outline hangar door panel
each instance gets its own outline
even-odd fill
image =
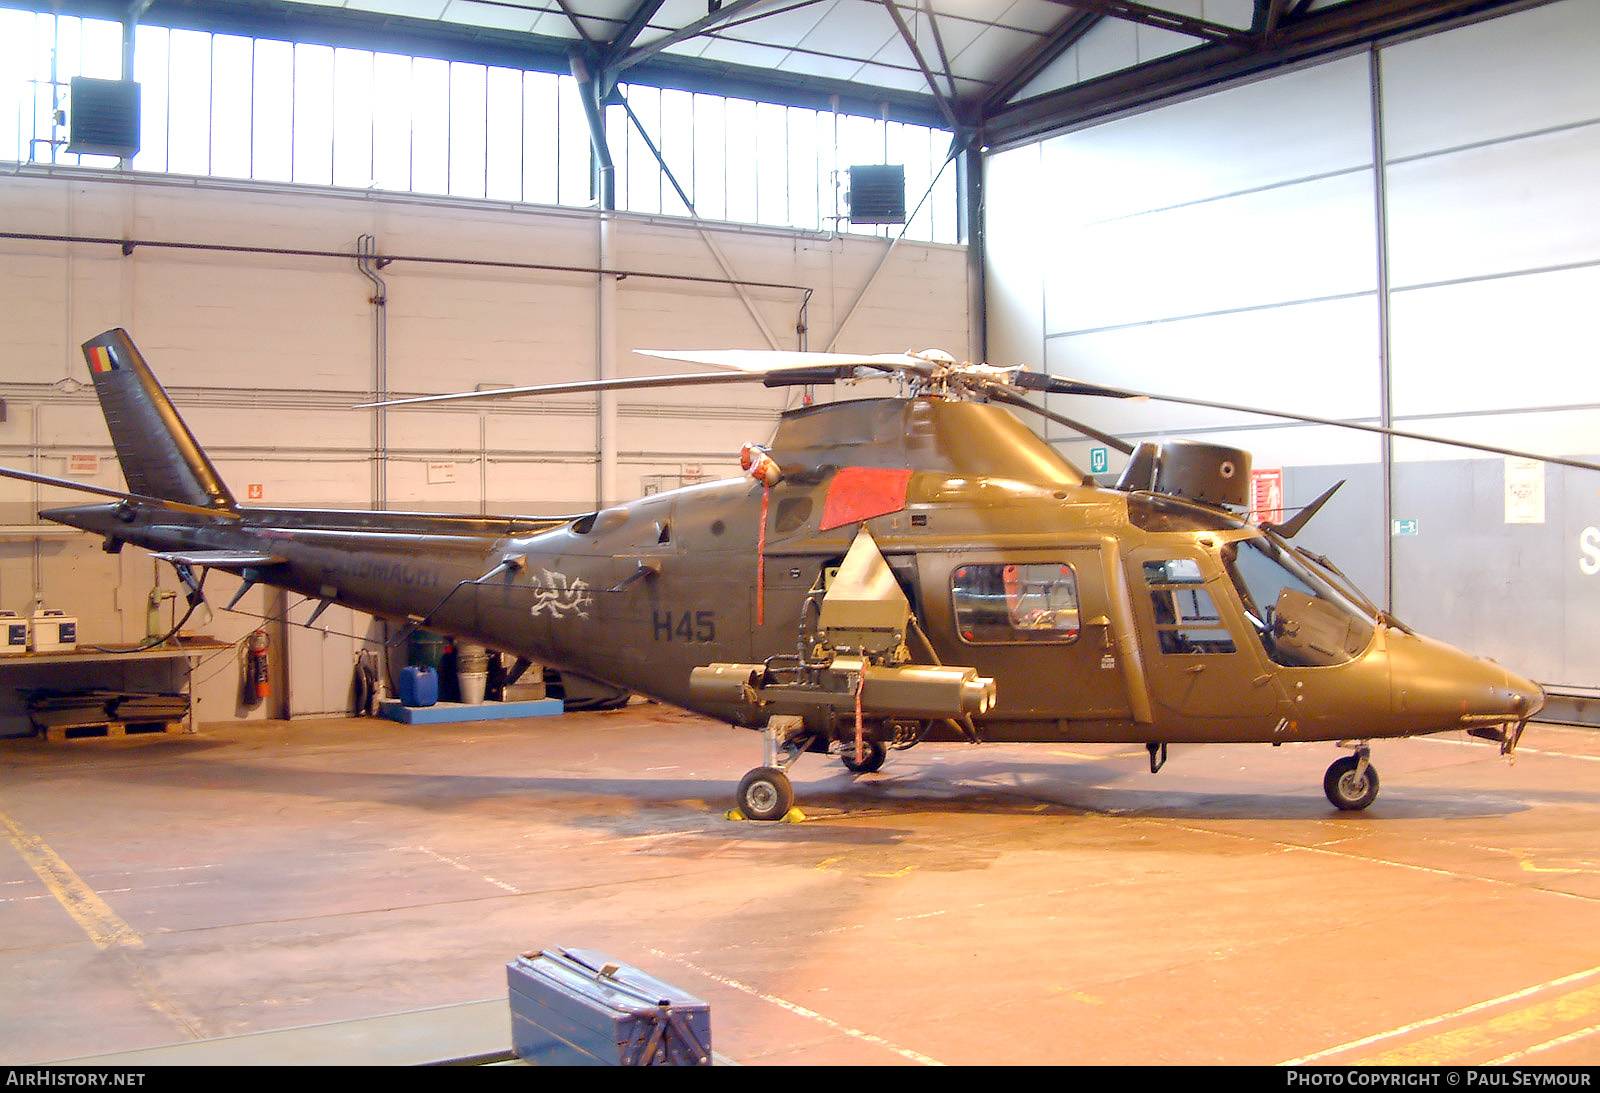
[[[332,604],[318,617],[316,629],[290,625],[286,633],[286,663],[284,686],[290,718],[316,716],[347,715],[351,708],[352,667],[357,651],[366,646],[355,634],[368,628],[369,617],[342,606]]]

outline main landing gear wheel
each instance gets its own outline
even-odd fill
[[[750,820],[773,821],[782,819],[793,808],[794,796],[792,784],[784,772],[774,767],[760,767],[752,770],[745,775],[738,787],[736,800],[740,811]]]
[[[847,742],[842,745],[840,752],[841,763],[853,774],[865,774],[877,772],[884,764],[886,757],[886,748],[880,741],[870,740],[863,743],[858,762],[856,748],[854,742]]]
[[[1340,809],[1346,811],[1358,811],[1366,808],[1374,801],[1379,791],[1379,779],[1376,770],[1366,760],[1366,755],[1352,755],[1341,758],[1330,765],[1324,779],[1324,791],[1330,802]]]

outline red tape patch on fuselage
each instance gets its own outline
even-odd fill
[[[910,469],[897,469],[846,467],[838,470],[829,486],[819,527],[822,531],[900,511],[906,508],[908,485],[911,474]]]

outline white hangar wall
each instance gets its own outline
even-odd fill
[[[381,489],[391,510],[549,514],[578,513],[702,477],[737,475],[740,444],[767,441],[791,392],[746,386],[620,394],[611,434],[602,438],[593,394],[388,412],[386,460],[374,461],[375,413],[351,409],[375,389],[376,289],[353,259],[359,237],[372,236],[377,253],[404,257],[381,267],[390,396],[596,378],[606,329],[621,376],[694,369],[634,355],[633,348],[799,348],[803,320],[809,347],[877,352],[969,344],[966,248],[876,239],[615,215],[604,247],[598,213],[318,191],[277,191],[205,181],[22,172],[0,175],[0,240],[0,461],[56,477],[84,471],[82,456],[100,461],[83,482],[124,489],[78,346],[106,328],[127,327],[239,500],[277,506],[371,507]],[[27,614],[36,598],[79,619],[81,642],[132,642],[144,637],[150,588],[175,588],[171,572],[134,547],[111,556],[86,536],[37,523],[38,508],[82,502],[82,495],[0,479],[0,609]],[[273,625],[274,698],[256,706],[238,700],[239,658],[230,651],[196,672],[201,721],[345,710],[354,655],[372,622],[332,608],[310,630]],[[230,614],[220,610],[238,583],[214,573],[206,585],[216,618],[190,627],[232,643],[272,616],[304,622],[312,607],[257,588]],[[607,320],[595,267],[634,271],[616,282]],[[176,244],[123,247],[64,238]]]
[[[1600,224],[1593,215],[1600,177],[1600,6],[1566,0],[1157,108],[991,157],[987,172],[991,362],[1043,361],[1052,371],[1127,387],[1375,424],[1388,408],[1397,427],[1493,445],[1591,458],[1600,452],[1600,371],[1596,367]],[[1283,468],[1288,505],[1303,505],[1340,478],[1349,482],[1301,537],[1311,549],[1327,552],[1372,595],[1414,627],[1515,666],[1550,684],[1600,686],[1600,474],[1546,465],[1525,490],[1522,471],[1499,457],[1402,440],[1388,457],[1373,435],[1163,404],[1061,399],[1058,408],[1132,440],[1191,435],[1252,450],[1256,469]],[[1058,446],[1085,468],[1095,443],[1061,433]]]

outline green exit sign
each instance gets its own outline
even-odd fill
[[[1109,467],[1109,450],[1105,447],[1095,447],[1090,449],[1090,471],[1094,474],[1105,473]]]

